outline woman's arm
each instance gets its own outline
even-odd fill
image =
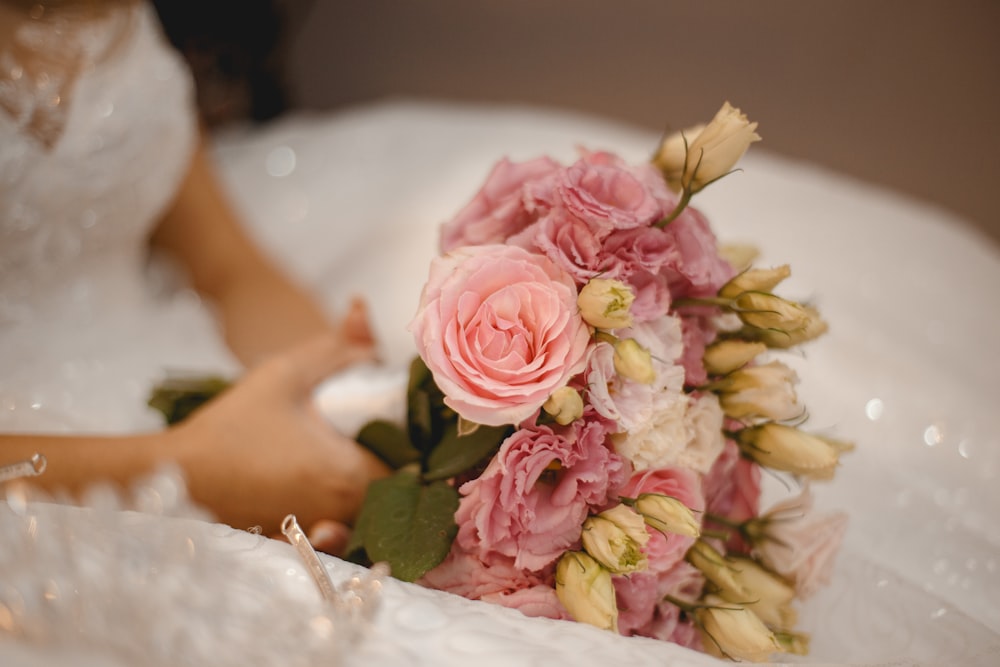
[[[211,159],[201,142],[177,198],[156,229],[151,239],[153,245],[170,253],[186,267],[195,288],[213,302],[217,309],[228,346],[247,367],[252,366],[271,353],[330,328],[334,325],[313,299],[270,261],[254,244],[241,225],[215,175]]]

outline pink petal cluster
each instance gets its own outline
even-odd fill
[[[555,390],[584,368],[591,336],[576,307],[577,290],[571,278],[547,259],[512,245],[466,246],[433,260],[416,316],[410,325],[420,354],[446,397],[446,404],[467,420],[486,425],[516,424],[534,414]]]
[[[461,548],[485,561],[496,555],[514,558],[514,568],[537,571],[553,563],[564,552],[578,542],[583,522],[591,510],[601,510],[614,500],[630,471],[627,463],[606,445],[610,424],[592,413],[566,427],[534,425],[520,429],[502,443],[500,449],[479,477],[462,485],[460,492],[462,496],[456,518],[459,530],[456,542]]]

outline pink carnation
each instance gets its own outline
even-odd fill
[[[696,513],[704,512],[705,505],[700,476],[687,468],[669,467],[668,468],[650,469],[634,474],[620,492],[622,496],[634,498],[644,493],[655,493],[670,496],[677,499]],[[646,546],[645,550],[649,563],[649,570],[654,573],[665,572],[674,568],[694,542],[694,538],[677,534],[666,534],[647,526],[650,539]]]
[[[585,367],[590,341],[589,329],[580,316],[576,305],[577,291],[572,278],[547,259],[510,245],[469,246],[433,259],[416,316],[410,325],[420,354],[446,398],[445,403],[469,421],[490,425],[515,424],[534,414],[552,393]]]
[[[424,586],[448,592],[474,600],[498,593],[508,593],[545,583],[549,577],[514,567],[514,559],[496,553],[488,555],[486,561],[462,549],[457,542],[453,542],[451,551],[443,562],[425,574],[417,583]]]
[[[611,501],[629,474],[627,464],[605,445],[609,425],[591,412],[566,427],[532,426],[520,429],[502,443],[500,449],[480,477],[461,485],[462,498],[455,518],[459,528],[456,540],[462,548],[484,560],[496,554],[514,558],[514,568],[538,571],[553,562],[579,540],[582,523],[592,508],[601,509]]]
[[[462,246],[501,243],[509,237],[532,223],[546,208],[541,202],[545,197],[545,190],[552,188],[547,183],[561,167],[556,161],[544,157],[518,163],[503,159],[494,166],[480,190],[466,206],[451,220],[441,227],[441,250],[446,252]]]
[[[628,229],[649,225],[663,217],[662,206],[643,180],[623,164],[610,159],[589,160],[585,157],[562,172],[556,186],[556,190],[564,207],[573,215],[585,221],[597,230]]]
[[[758,515],[760,496],[760,466],[742,455],[737,444],[731,440],[727,440],[722,452],[716,460],[704,481],[704,488],[708,512],[737,523],[745,521]],[[733,533],[727,544],[728,549],[740,553],[746,553],[749,547],[738,534]]]
[[[679,217],[666,226],[665,230],[677,252],[677,260],[664,268],[669,280],[669,288],[674,299],[685,297],[713,297],[724,284],[735,275],[734,269],[718,254],[717,241],[706,218],[696,209],[689,205]]]
[[[685,626],[690,622],[682,618],[680,608],[663,598],[669,596],[690,602],[700,599],[705,579],[697,569],[682,560],[666,571],[658,573],[642,572],[626,576],[617,576],[613,579],[619,611],[618,623],[620,634],[645,636],[690,646],[690,634]]]
[[[500,592],[487,595],[480,599],[484,601],[495,603],[509,608],[516,609],[526,616],[550,618],[560,620],[572,620],[572,618],[559,600],[553,586],[549,585],[537,585],[531,587],[509,592]]]
[[[703,359],[706,347],[713,342],[716,337],[716,331],[709,316],[692,313],[692,309],[684,309],[681,319],[681,324],[683,335],[683,351],[680,362],[685,371],[685,385],[692,387],[698,387],[707,383],[708,378]]]

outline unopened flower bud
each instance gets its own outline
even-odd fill
[[[588,624],[617,633],[618,612],[614,587],[612,581],[611,573],[593,558],[585,553],[577,551],[566,551],[558,562],[555,577],[555,589],[558,598],[574,620]]]
[[[700,534],[700,525],[693,512],[678,499],[664,494],[644,493],[637,498],[633,507],[643,518],[646,524],[663,533],[671,533],[697,538]]]
[[[624,377],[643,384],[651,384],[655,379],[655,373],[650,352],[633,339],[621,339],[615,344],[613,358],[614,367],[617,373]]]
[[[709,375],[726,375],[744,366],[760,354],[766,351],[767,347],[763,342],[730,339],[716,342],[706,348],[703,358],[704,365]]]
[[[757,292],[770,293],[779,284],[790,275],[790,268],[787,264],[778,267],[767,269],[750,269],[738,274],[719,289],[718,296],[725,298],[734,298],[744,292]]]
[[[799,380],[794,371],[786,365],[776,360],[765,364],[745,367],[735,371],[719,381],[717,391],[724,413],[731,418],[742,420],[770,419],[780,421],[792,419],[802,414],[802,409],[793,386]]]
[[[611,279],[593,278],[580,291],[577,302],[581,315],[585,322],[596,328],[608,330],[631,327],[633,320],[629,310],[636,297],[631,288],[623,282]]]
[[[794,586],[782,577],[766,569],[758,563],[748,558],[738,556],[726,558],[734,573],[734,578],[739,586],[739,590],[733,591],[722,589],[719,593],[725,600],[744,604],[750,609],[766,624],[773,629],[786,629],[794,626],[798,616],[791,605],[797,595]]]
[[[568,425],[583,415],[584,405],[582,397],[578,391],[568,386],[564,386],[553,393],[542,406],[545,411],[553,417],[559,425]]]
[[[705,128],[705,124],[700,124],[671,134],[663,139],[652,162],[662,173],[670,189],[676,192],[680,192],[682,188],[682,181],[685,171],[685,164],[689,146]]]
[[[680,178],[680,189],[695,193],[703,189],[706,185],[730,172],[752,143],[761,139],[756,133],[757,122],[751,123],[741,111],[725,102],[710,123],[694,136],[683,133],[688,145],[683,165],[683,172]],[[676,138],[668,137],[654,161],[658,166],[662,163],[666,168],[660,167],[669,183],[676,171],[678,144]],[[660,160],[659,153],[664,153],[664,157]]]
[[[621,574],[639,571],[645,569],[648,560],[642,550],[649,538],[643,518],[626,506],[620,504],[595,516],[590,517],[584,522],[581,537],[584,550],[612,573]]]
[[[725,601],[714,596],[706,596],[695,614],[696,622],[703,636],[703,643],[707,652],[734,660],[757,662],[767,661],[773,653],[782,650],[774,635],[756,615],[748,609]]]
[[[757,329],[768,330],[782,334],[790,334],[806,328],[810,321],[810,315],[802,305],[771,294],[755,292],[743,292],[732,300],[733,307],[737,314],[744,324]]]
[[[746,332],[755,339],[762,342],[771,348],[786,349],[814,339],[825,333],[828,329],[828,325],[822,318],[817,310],[811,306],[801,305],[805,320],[802,327],[794,330],[780,330],[754,329]]]
[[[786,653],[796,655],[805,656],[809,654],[810,642],[810,637],[807,633],[784,631],[775,632],[775,637],[782,650]]]
[[[765,467],[801,475],[818,480],[831,479],[839,462],[839,448],[824,439],[804,432],[796,428],[779,424],[769,423],[758,426],[742,429],[737,438],[743,452]]]
[[[738,597],[747,600],[749,594],[743,589],[741,584],[736,578],[736,573],[734,569],[721,554],[706,541],[699,539],[688,550],[685,555],[686,560],[703,574],[717,589],[730,591],[734,597]]]

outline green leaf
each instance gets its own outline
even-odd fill
[[[504,439],[510,435],[513,429],[508,426],[495,427],[489,426],[481,426],[466,435],[458,435],[458,424],[450,424],[445,430],[444,436],[428,458],[427,469],[424,476],[425,480],[438,480],[450,478],[471,468],[495,452]]]
[[[356,440],[363,446],[369,449],[393,469],[397,469],[420,459],[420,452],[412,445],[406,432],[398,426],[390,422],[382,420],[375,420],[365,425],[358,434]]]
[[[167,425],[173,425],[184,420],[193,412],[228,388],[232,384],[227,380],[216,376],[194,377],[181,376],[169,378],[154,388],[147,402],[148,405],[162,413]]]
[[[359,538],[372,562],[386,561],[390,564],[392,576],[403,581],[414,581],[442,562],[448,553],[457,531],[454,514],[458,507],[459,497],[455,489],[443,481],[422,484],[416,472],[406,468],[390,477],[375,481],[370,486],[356,530],[365,533]]]

